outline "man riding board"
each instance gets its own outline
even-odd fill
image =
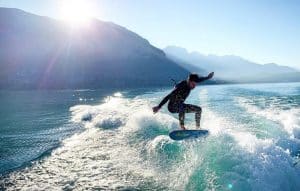
[[[168,106],[168,108],[169,112],[174,113],[179,113],[179,121],[181,129],[186,130],[184,123],[185,113],[195,113],[196,128],[200,130],[200,122],[202,110],[202,108],[198,106],[190,104],[185,104],[184,102],[189,95],[191,90],[195,88],[197,84],[204,81],[212,78],[214,74],[214,72],[212,72],[205,77],[200,77],[196,74],[190,74],[187,80],[184,80],[177,84],[172,92],[170,93],[161,101],[159,105],[152,108],[154,113],[157,113],[164,104],[169,101]]]

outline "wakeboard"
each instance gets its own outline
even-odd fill
[[[203,137],[207,135],[208,135],[209,131],[207,130],[175,130],[171,132],[170,131],[169,135],[171,139],[176,140],[181,140],[195,138]]]

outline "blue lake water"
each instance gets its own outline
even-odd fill
[[[276,84],[252,84],[200,86],[193,90],[186,102],[199,105],[203,108],[201,126],[211,132],[207,138],[183,141],[172,141],[167,134],[174,129],[178,129],[178,116],[167,111],[166,106],[154,116],[151,110],[172,89],[146,89],[119,91],[83,90],[75,91],[70,90],[58,91],[0,91],[0,174],[0,188],[10,190],[22,189],[37,190],[125,190],[240,190],[300,190],[300,164],[297,163],[300,151],[300,83],[280,83]],[[194,114],[186,114],[186,126],[191,129],[195,127]]]

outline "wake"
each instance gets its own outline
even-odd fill
[[[135,97],[134,99],[125,98],[119,93],[106,98],[105,103],[93,106],[89,105],[78,105],[70,108],[71,116],[71,123],[85,125],[85,130],[81,133],[77,134],[63,141],[62,146],[52,152],[50,156],[40,161],[36,161],[34,165],[12,173],[2,181],[8,186],[6,190],[27,189],[45,190],[50,189],[65,189],[76,190],[89,189],[120,190],[124,189],[159,190],[227,190],[233,188],[239,190],[288,190],[300,188],[299,180],[300,176],[298,169],[293,167],[293,159],[289,153],[281,147],[276,145],[276,140],[272,138],[260,138],[248,128],[246,124],[238,123],[230,118],[221,116],[208,107],[207,91],[199,91],[198,96],[203,100],[205,109],[201,121],[210,132],[210,136],[206,138],[179,142],[171,140],[168,135],[171,130],[178,129],[178,118],[164,111],[153,116],[151,109],[157,99],[156,94]],[[194,120],[187,121],[187,126],[192,126]],[[252,113],[250,108],[247,112]]]

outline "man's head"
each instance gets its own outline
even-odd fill
[[[188,84],[191,89],[194,89],[195,88],[197,84],[200,80],[199,76],[197,74],[193,74],[193,73],[189,75],[188,80]]]

